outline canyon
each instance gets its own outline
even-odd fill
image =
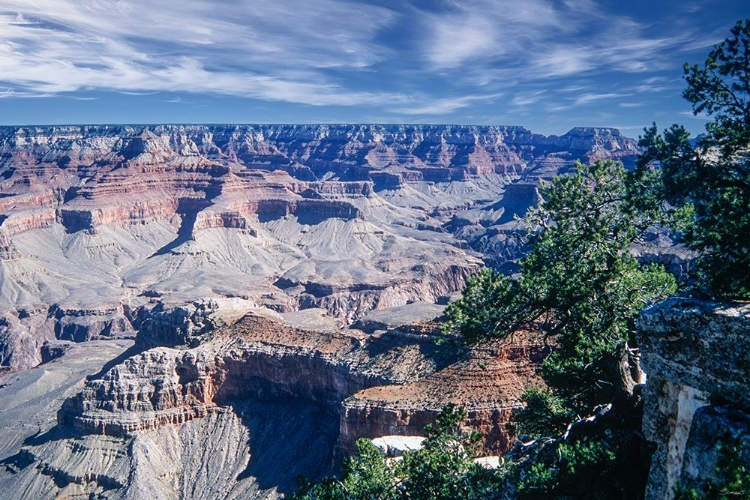
[[[534,365],[546,351],[542,341],[529,333],[467,352],[437,345],[439,315],[470,274],[486,264],[511,272],[520,253],[523,224],[515,218],[539,201],[538,182],[574,169],[576,160],[614,159],[632,166],[638,151],[635,141],[612,129],[577,128],[561,136],[541,136],[520,127],[396,125],[204,125],[0,127],[0,371],[0,396],[6,404],[0,415],[0,489],[35,497],[99,495],[112,498],[271,498],[290,492],[298,473],[315,476],[333,468],[359,437],[418,435],[448,401],[467,407],[468,425],[485,433],[485,452],[500,455],[512,445],[506,426],[524,388],[535,382]]]
[[[208,328],[209,321],[230,321],[255,308],[269,309],[283,315],[319,309],[316,319],[333,327],[345,326],[369,310],[398,306],[414,301],[434,303],[460,289],[465,277],[485,261],[500,267],[519,255],[512,219],[538,201],[537,181],[572,169],[575,161],[611,158],[631,164],[637,153],[635,142],[610,129],[575,129],[560,137],[539,136],[519,127],[399,126],[266,126],[119,126],[2,128],[0,137],[0,366],[23,369],[39,364],[43,341],[130,337],[165,321],[184,338]]]

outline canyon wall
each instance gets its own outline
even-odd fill
[[[536,202],[535,182],[573,168],[575,161],[609,158],[631,163],[637,153],[635,142],[613,129],[579,128],[561,136],[544,137],[520,127],[375,125],[158,125],[120,126],[0,127],[0,368],[18,370],[39,364],[42,344],[49,340],[83,341],[135,337],[147,345],[191,344],[217,325],[230,323],[250,310],[265,309],[284,315],[318,309],[333,328],[348,325],[370,310],[396,307],[415,301],[438,302],[460,289],[467,275],[485,263],[502,267],[519,255],[513,218]]]
[[[6,404],[0,413],[0,489],[27,497],[188,498],[274,498],[293,489],[296,474],[318,475],[330,470],[358,439],[387,433],[417,435],[447,402],[467,406],[470,426],[486,433],[486,453],[502,453],[511,445],[506,426],[524,387],[535,380],[534,365],[545,351],[533,338],[465,353],[441,352],[434,344],[434,319],[473,271],[486,264],[507,268],[519,254],[517,216],[538,202],[538,180],[573,170],[576,160],[615,159],[631,165],[637,153],[635,142],[612,129],[579,128],[561,136],[540,136],[520,127],[372,125],[157,125],[141,126],[0,127],[0,371],[0,396]],[[86,346],[103,346],[93,356]]]
[[[545,352],[541,340],[531,336],[500,342],[460,354],[435,345],[436,324],[424,322],[368,334],[359,330],[319,331],[297,328],[267,317],[247,315],[232,326],[220,327],[205,342],[191,349],[159,347],[143,351],[136,345],[77,384],[78,391],[50,392],[49,403],[34,403],[48,412],[23,423],[11,420],[27,407],[18,401],[37,385],[23,385],[24,376],[36,380],[81,360],[79,343],[60,341],[46,349],[56,354],[50,361],[0,385],[0,396],[8,399],[8,411],[0,411],[0,421],[14,430],[15,439],[8,444],[6,433],[0,433],[0,488],[33,497],[91,495],[112,498],[150,498],[150,491],[164,498],[272,498],[293,491],[296,474],[316,476],[331,471],[359,438],[386,434],[419,435],[446,403],[462,404],[469,411],[466,426],[484,431],[486,453],[502,453],[511,446],[506,426],[526,384],[537,382],[533,368]],[[53,377],[57,384],[66,377]]]
[[[720,444],[731,445],[750,439],[750,393],[748,389],[748,368],[750,364],[750,305],[705,302],[693,299],[674,298],[651,307],[642,314],[639,326],[643,365],[648,377],[644,393],[645,397],[643,431],[646,439],[656,444],[646,494],[648,499],[671,499],[679,488],[700,490],[706,481],[721,482],[717,476]],[[749,449],[745,449],[740,459],[747,465]]]
[[[462,354],[435,346],[435,318],[471,272],[486,264],[511,272],[521,251],[515,217],[539,201],[538,181],[573,169],[576,160],[616,159],[631,166],[638,152],[634,141],[611,129],[576,128],[562,136],[544,137],[520,127],[358,125],[0,127],[0,371],[0,425],[0,489],[28,497],[95,496],[110,498],[275,498],[292,490],[298,472],[315,476],[330,470],[361,436],[418,435],[447,402],[467,407],[467,425],[484,433],[487,454],[501,454],[512,445],[507,425],[525,387],[538,382],[534,367],[546,352],[541,341],[526,333]],[[668,499],[678,484],[690,487],[714,472],[717,440],[748,436],[747,365],[747,307],[674,300],[647,310],[641,320],[643,360],[648,376],[644,433],[656,446],[648,497]],[[659,244],[633,249],[644,259],[661,260],[668,244]]]

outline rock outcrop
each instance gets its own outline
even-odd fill
[[[646,499],[673,499],[677,488],[700,488],[708,479],[717,482],[718,443],[733,444],[750,438],[750,393],[748,389],[748,368],[750,364],[750,305],[712,303],[689,299],[674,298],[645,310],[640,319],[640,342],[643,355],[643,365],[648,377],[645,389],[645,408],[643,431],[646,438],[657,445],[653,455]]]
[[[317,475],[331,470],[357,438],[386,435],[418,435],[447,402],[459,402],[469,409],[468,426],[486,432],[485,450],[502,453],[509,445],[505,427],[523,389],[534,377],[532,368],[542,353],[542,345],[531,337],[504,342],[460,355],[434,345],[434,324],[421,323],[369,334],[353,329],[326,332],[300,329],[266,317],[248,315],[233,325],[216,329],[211,339],[190,350],[161,347],[135,353],[128,351],[87,380],[78,394],[68,395],[57,413],[57,426],[41,426],[40,431],[0,448],[0,487],[23,491],[32,496],[103,495],[109,498],[147,498],[151,490],[166,498],[277,498],[280,492],[290,492],[297,474]],[[47,344],[52,371],[75,359],[76,342]],[[0,398],[9,390],[0,384]]]
[[[81,393],[65,402],[58,416],[59,422],[86,433],[126,436],[167,425],[177,425],[209,415],[228,402],[249,399],[257,401],[306,401],[333,408],[333,413],[341,413],[339,445],[350,452],[357,438],[396,434],[417,436],[447,403],[465,405],[469,414],[467,425],[483,432],[487,441],[484,448],[495,453],[507,451],[511,443],[505,428],[522,392],[535,377],[534,366],[544,352],[539,339],[517,339],[474,350],[463,362],[434,344],[435,327],[428,324],[399,327],[373,335],[366,335],[357,330],[326,332],[298,329],[267,318],[249,315],[234,325],[218,330],[209,342],[188,351],[165,348],[150,349],[126,360],[97,379],[89,381]]]
[[[362,437],[375,437],[395,434],[416,436],[423,435],[425,425],[433,422],[442,409],[450,403],[467,408],[466,426],[482,433],[485,439],[484,448],[488,455],[504,454],[512,447],[514,440],[507,426],[512,420],[512,413],[520,407],[519,398],[525,389],[534,384],[542,384],[534,370],[547,352],[543,347],[541,339],[519,333],[511,338],[472,351],[471,357],[449,365],[414,381],[397,385],[380,385],[360,391],[343,401],[340,442],[347,452],[353,452],[355,440]]]
[[[420,347],[425,350],[433,339],[423,339],[417,343],[383,336],[366,336],[357,331],[325,332],[297,329],[271,319],[250,315],[232,326],[217,331],[212,340],[201,346],[187,351],[167,348],[154,348],[135,356],[114,367],[101,378],[89,382],[83,392],[63,405],[59,417],[60,423],[72,425],[82,432],[123,436],[172,424],[178,424],[210,414],[220,405],[232,400],[305,400],[331,406],[364,387],[402,382],[434,370],[429,360],[418,354]],[[370,355],[371,350],[388,353],[388,357]]]
[[[612,129],[577,128],[562,136],[543,137],[520,127],[361,125],[171,126],[0,127],[0,366],[5,372],[0,379],[0,424],[10,429],[0,434],[0,490],[18,492],[25,497],[190,498],[275,498],[290,491],[299,472],[315,477],[330,470],[360,437],[417,436],[447,402],[467,407],[467,425],[484,433],[487,454],[501,454],[511,446],[507,425],[525,387],[537,381],[534,366],[545,353],[540,341],[525,333],[465,354],[436,347],[433,322],[470,273],[485,263],[509,270],[522,251],[515,217],[539,201],[538,181],[572,169],[576,160],[616,159],[630,165],[637,154],[636,143]]]

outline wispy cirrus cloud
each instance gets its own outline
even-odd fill
[[[487,61],[498,56],[513,56],[526,51],[534,35],[541,30],[567,31],[551,3],[545,0],[527,0],[523,2],[516,2],[512,0],[480,0],[473,2],[446,2],[445,8],[437,12],[423,13],[419,22],[425,29],[422,50],[428,61],[438,69],[453,68],[469,63]]]
[[[622,97],[627,97],[632,94],[610,93],[587,93],[577,97],[574,101],[574,105],[578,106],[580,105],[587,104],[591,102],[596,101],[611,99],[616,99]]]
[[[139,0],[3,0],[0,15],[0,116],[12,109],[26,122],[30,105],[42,111],[47,103],[97,97],[102,106],[89,106],[93,119],[119,120],[102,110],[108,101],[168,105],[152,113],[127,114],[128,118],[216,120],[360,121],[366,117],[381,117],[383,121],[463,122],[501,119],[560,128],[566,124],[606,126],[613,114],[649,124],[654,118],[652,111],[669,105],[673,117],[680,110],[681,64],[722,39],[740,9],[734,0],[691,0],[689,9],[583,0],[405,0],[399,3],[383,0]],[[222,115],[210,114],[213,104],[224,110]],[[35,97],[45,97],[43,105],[26,98]],[[252,110],[239,114],[237,107]]]
[[[540,91],[522,92],[518,93],[514,95],[509,104],[513,107],[522,107],[530,105],[536,104],[542,100],[544,96],[547,92],[546,90],[538,90]]]
[[[538,116],[544,114],[548,123],[559,122],[550,116],[575,113],[601,123],[616,115],[625,113],[634,117],[643,104],[634,104],[632,96],[638,94],[667,95],[674,96],[669,106],[679,106],[681,80],[673,78],[679,72],[685,46],[703,47],[714,35],[708,36],[698,19],[710,6],[708,1],[696,2],[700,6],[689,10],[694,19],[683,18],[684,11],[670,11],[671,18],[650,16],[647,9],[611,8],[603,2],[588,0],[563,1],[535,0],[520,2],[509,0],[479,0],[472,2],[444,0],[437,3],[439,8],[417,10],[420,38],[416,42],[421,49],[422,58],[414,61],[428,73],[443,76],[448,88],[457,89],[469,87],[500,91],[506,95],[505,107],[521,116]],[[648,104],[662,104],[653,97]],[[648,116],[643,122],[651,121],[654,116]]]
[[[350,105],[356,103],[381,103],[395,98],[385,92],[351,90],[327,76],[324,70],[365,68],[387,57],[389,49],[372,41],[380,29],[393,21],[393,12],[380,7],[333,1],[217,2],[151,0],[80,2],[65,0],[43,0],[33,4],[20,0],[7,0],[2,7],[0,26],[4,43],[0,43],[0,78],[21,93],[51,94],[86,89],[209,92],[317,105]]]
[[[696,33],[688,32],[675,33],[671,36],[652,36],[647,33],[648,25],[637,22],[626,16],[608,13],[597,1],[555,2],[544,0],[518,2],[511,0],[481,0],[476,2],[449,3],[450,8],[423,14],[422,22],[425,27],[425,34],[422,40],[427,61],[436,69],[467,67],[471,72],[488,71],[497,75],[497,79],[506,79],[512,74],[515,80],[524,81],[567,76],[604,70],[637,73],[651,71],[663,67],[669,60],[670,50],[681,46],[693,39]]]
[[[445,115],[466,107],[474,103],[481,102],[489,102],[502,96],[502,94],[497,93],[495,94],[462,96],[454,98],[434,99],[427,98],[419,99],[419,103],[395,108],[395,111],[408,115]]]

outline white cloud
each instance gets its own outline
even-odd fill
[[[427,61],[435,71],[450,69],[466,74],[466,80],[477,79],[478,75],[497,84],[510,83],[521,84],[525,82],[590,74],[605,71],[628,73],[646,73],[661,70],[669,65],[674,51],[695,37],[695,33],[685,29],[676,36],[653,37],[646,34],[648,27],[624,16],[610,14],[598,3],[587,0],[566,1],[561,4],[550,0],[529,0],[522,2],[511,0],[480,0],[464,3],[436,12],[422,13],[423,36],[421,41]]]
[[[393,111],[408,115],[445,115],[466,107],[478,102],[488,102],[501,97],[501,94],[492,94],[488,95],[480,95],[466,96],[454,98],[432,99],[426,98],[421,100],[419,105],[398,107]]]
[[[703,113],[697,114],[698,115],[695,114],[691,111],[683,111],[678,113],[681,116],[683,116],[691,119],[703,121],[707,121],[711,119],[711,117]]]
[[[590,57],[591,51],[587,48],[583,47],[559,46],[541,52],[533,58],[530,67],[537,76],[545,78],[574,75],[583,73],[594,68],[595,66]]]
[[[370,66],[387,57],[388,49],[373,41],[379,30],[391,24],[395,14],[387,9],[335,1],[277,0],[273,2],[205,2],[197,0],[148,0],[79,2],[71,0],[43,0],[33,3],[22,0],[5,0],[0,18],[3,40],[0,44],[0,78],[20,93],[51,94],[87,89],[100,89],[124,91],[178,91],[219,93],[317,105],[384,103],[398,98],[384,93],[348,90],[326,76],[323,70],[333,68],[356,69]]]
[[[453,2],[450,8],[439,12],[422,13],[421,23],[425,30],[425,36],[422,41],[426,58],[436,69],[451,68],[476,62],[486,62],[500,56],[517,56],[527,49],[536,32],[542,30],[551,30],[559,33],[568,31],[549,2],[545,0],[527,0],[520,2],[513,0],[481,0],[472,2]]]
[[[577,97],[574,102],[574,106],[583,105],[596,101],[613,99],[630,96],[630,94],[608,93],[587,93]]]
[[[546,92],[544,89],[540,91],[530,92],[525,92],[516,94],[510,102],[511,106],[522,107],[538,103]]]
[[[659,76],[675,69],[674,58],[686,44],[697,47],[722,38],[726,33],[704,32],[689,23],[678,27],[670,20],[658,20],[663,30],[608,11],[606,3],[590,0],[448,0],[391,2],[368,0],[211,0],[3,0],[0,17],[0,99],[78,94],[81,90],[101,90],[140,95],[162,92],[219,94],[315,106],[368,106],[355,112],[399,121],[403,117],[456,117],[481,103],[486,114],[510,113],[513,120],[523,112],[564,112],[577,105],[596,103],[611,109],[634,107],[636,96],[619,103],[618,98],[645,92],[678,91],[676,82]],[[343,116],[343,110],[320,110],[321,116]],[[536,91],[546,87],[546,96]]]
[[[434,26],[434,40],[430,47],[429,58],[439,68],[448,68],[462,65],[466,60],[480,55],[489,51],[496,43],[493,25],[484,18],[472,15],[456,21],[448,20],[440,20]]]
[[[545,109],[546,112],[551,113],[557,113],[570,110],[573,109],[573,106],[567,105],[555,105],[551,106],[547,106]]]

